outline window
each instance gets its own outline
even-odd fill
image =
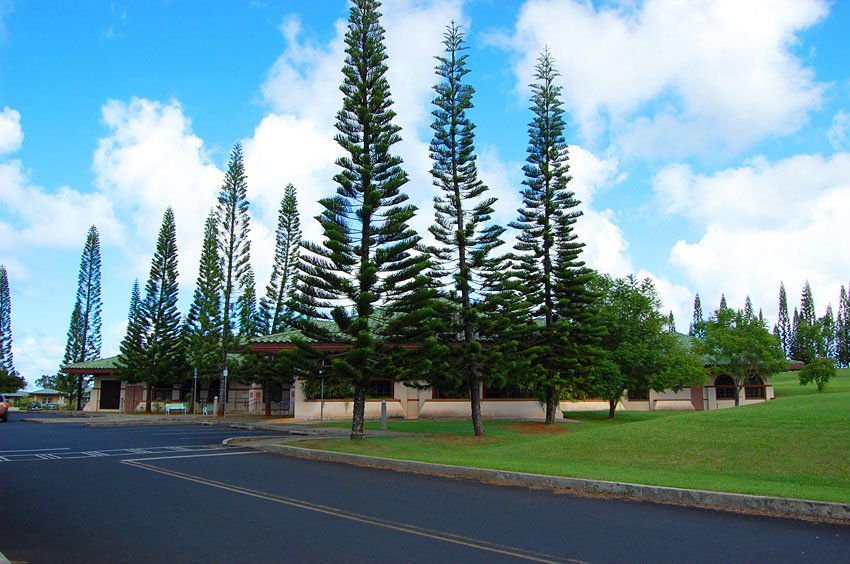
[[[745,399],[766,399],[766,388],[761,377],[754,375],[748,378],[745,384],[744,391],[745,389]]]
[[[167,388],[163,389],[155,389],[153,399],[159,401],[166,401],[172,399],[173,392],[173,388]]]
[[[716,399],[721,400],[730,399],[734,400],[736,396],[736,388],[734,380],[729,375],[720,375],[715,380],[715,385]]]
[[[372,398],[393,398],[393,380],[373,379],[369,383],[366,393],[367,397]]]
[[[647,401],[649,398],[649,388],[628,389],[628,400],[633,401]]]
[[[483,399],[520,399],[535,398],[536,394],[533,390],[518,386],[507,385],[503,386],[485,386],[483,392]]]
[[[456,386],[434,386],[432,389],[432,397],[435,399],[470,399],[470,392],[468,386],[461,384]]]

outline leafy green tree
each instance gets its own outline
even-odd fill
[[[0,370],[4,370],[7,375],[13,376],[17,374],[15,369],[12,348],[11,305],[11,301],[8,277],[7,271],[4,265],[0,265]]]
[[[792,331],[791,322],[789,317],[786,291],[783,283],[781,283],[779,293],[778,318],[775,332],[779,337],[784,352],[787,356],[791,356],[791,351]]]
[[[297,309],[307,318],[298,324],[308,338],[320,341],[337,340],[350,347],[334,358],[329,368],[333,376],[352,382],[354,391],[351,438],[362,438],[366,392],[371,377],[397,377],[395,367],[388,363],[398,342],[422,342],[422,319],[430,314],[422,299],[429,281],[425,274],[429,264],[427,256],[419,251],[419,237],[407,224],[415,215],[415,206],[407,204],[408,196],[400,190],[409,178],[401,166],[401,158],[391,153],[391,149],[400,139],[398,126],[393,123],[384,44],[384,30],[380,23],[379,3],[374,0],[354,0],[345,37],[346,59],[343,68],[343,107],[337,114],[335,138],[346,154],[335,162],[342,169],[333,177],[338,186],[336,196],[319,200],[323,210],[318,220],[323,230],[324,244],[304,242],[298,285]],[[333,329],[328,324],[316,322],[315,318],[333,320]]]
[[[232,151],[222,187],[218,198],[217,215],[220,223],[218,232],[219,256],[222,263],[222,366],[228,368],[228,354],[235,345],[235,334],[254,333],[253,327],[237,327],[240,320],[250,323],[251,317],[249,312],[253,290],[253,277],[250,266],[249,217],[248,213],[249,203],[247,199],[247,178],[244,167],[242,146],[237,142]],[[226,380],[222,377],[219,397],[223,399],[218,412],[223,415],[226,394]],[[238,296],[244,296],[247,290],[249,296],[240,300]]]
[[[571,341],[567,334],[587,329],[589,319],[579,320],[591,311],[588,290],[589,274],[578,257],[584,244],[579,242],[572,228],[582,213],[576,209],[579,202],[568,187],[569,177],[568,147],[564,139],[565,121],[561,98],[561,87],[554,83],[558,75],[548,48],[539,56],[534,75],[535,81],[532,85],[531,108],[534,116],[529,126],[529,143],[524,174],[523,207],[518,210],[519,218],[510,225],[519,231],[515,248],[518,254],[519,276],[526,290],[532,316],[542,321],[530,330],[530,355],[541,377],[545,396],[546,422],[553,423],[558,410],[561,391],[583,362],[578,350],[564,349]]]
[[[10,372],[4,367],[0,367],[0,392],[9,393],[14,393],[27,386],[26,380],[15,372]]]
[[[217,374],[221,368],[222,357],[222,314],[221,307],[222,279],[221,264],[218,254],[218,220],[213,209],[209,215],[206,222],[197,280],[192,303],[185,321],[183,329],[187,352],[187,357],[192,367],[197,370],[201,378],[208,379]]]
[[[700,342],[700,350],[705,356],[710,365],[719,367],[734,380],[736,386],[735,405],[739,405],[740,392],[751,378],[756,376],[766,378],[787,368],[787,362],[779,341],[758,318],[747,316],[744,311],[726,308],[716,310],[708,321],[704,322],[705,335]]]
[[[278,224],[276,234],[276,242],[275,259],[269,284],[266,288],[266,295],[260,299],[260,331],[264,334],[273,334],[285,330],[292,323],[291,303],[300,251],[301,237],[300,218],[297,205],[296,188],[291,184],[287,184],[278,215]]]
[[[836,372],[835,367],[835,360],[823,357],[819,357],[814,359],[809,363],[805,365],[799,373],[799,381],[801,386],[807,385],[813,382],[816,384],[818,392],[823,392],[830,379],[835,376]]]
[[[639,280],[632,275],[621,280],[599,275],[594,282],[601,297],[600,313],[607,331],[602,340],[605,355],[595,365],[592,373],[591,388],[595,395],[609,400],[609,419],[613,419],[618,402],[626,390],[679,389],[686,386],[702,384],[706,378],[701,359],[688,343],[684,343],[676,333],[666,330],[666,319],[660,312],[660,301],[652,281],[648,279]]]
[[[78,277],[78,286],[70,323],[63,365],[94,360],[100,357],[101,349],[101,259],[99,233],[93,224],[88,232],[82,255]],[[76,408],[80,411],[86,376],[71,377],[75,385],[69,391],[76,400]],[[69,376],[62,379],[68,380]]]
[[[119,370],[123,378],[130,382],[144,382],[146,386],[146,412],[151,413],[153,389],[157,384],[172,384],[187,377],[188,370],[181,330],[181,320],[177,305],[178,296],[176,228],[173,211],[169,206],[164,215],[143,300],[138,301],[137,286],[134,287],[127,333],[121,344],[122,365]]]
[[[430,145],[433,182],[440,192],[434,197],[435,221],[430,230],[439,245],[431,249],[436,276],[442,276],[447,288],[444,297],[453,304],[448,322],[451,327],[446,333],[453,340],[460,335],[461,349],[452,351],[457,358],[453,366],[470,390],[471,414],[475,436],[483,436],[484,430],[481,409],[481,386],[485,376],[482,369],[489,351],[480,341],[482,335],[478,317],[482,314],[481,302],[476,303],[475,297],[488,277],[492,277],[496,266],[491,252],[503,242],[499,238],[505,229],[497,225],[484,225],[490,220],[496,198],[487,196],[488,187],[478,178],[474,140],[474,125],[466,114],[472,107],[473,88],[463,81],[468,71],[463,34],[453,21],[444,34],[444,53],[437,57],[436,73],[441,79],[434,87],[435,93],[432,128],[434,135]]]

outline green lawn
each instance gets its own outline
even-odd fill
[[[850,370],[844,368],[821,395],[814,386],[800,387],[793,372],[776,376],[777,401],[713,412],[619,412],[612,423],[601,413],[569,414],[580,422],[558,424],[554,430],[539,424],[486,421],[487,437],[474,438],[469,421],[390,421],[389,429],[422,434],[418,436],[367,439],[360,442],[337,440],[299,442],[299,446],[409,460],[638,483],[843,502],[850,503]],[[377,428],[377,423],[370,422],[366,428]]]

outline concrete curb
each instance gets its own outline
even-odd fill
[[[535,487],[615,495],[654,502],[681,504],[750,513],[764,513],[777,516],[834,521],[850,525],[850,504],[708,491],[542,475],[518,472],[475,468],[400,460],[314,450],[286,445],[258,444],[251,447],[267,452],[306,459],[353,464],[375,468],[406,472],[423,473],[448,477],[481,480],[516,486]]]

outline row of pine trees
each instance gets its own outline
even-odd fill
[[[807,280],[802,289],[799,308],[794,307],[793,314],[789,315],[788,301],[784,283],[780,283],[778,299],[777,321],[773,327],[772,333],[778,340],[786,358],[796,360],[808,364],[818,358],[831,360],[838,366],[845,367],[850,366],[850,297],[845,286],[841,285],[838,300],[838,309],[836,314],[829,302],[823,316],[818,317],[811,288]],[[700,296],[695,294],[693,320],[690,326],[690,334],[694,335],[703,319]],[[756,316],[751,299],[747,296],[745,302],[744,311],[747,315]],[[725,296],[721,296],[720,308],[726,308]],[[759,308],[758,318],[763,319],[762,312]]]
[[[345,40],[341,109],[336,113],[336,140],[345,154],[337,160],[336,194],[320,200],[320,241],[302,241],[295,188],[288,185],[281,203],[271,279],[258,301],[250,254],[247,178],[239,143],[233,148],[216,206],[209,212],[192,305],[184,319],[178,310],[176,226],[171,208],[165,211],[147,284],[133,286],[127,332],[121,343],[121,377],[130,382],[146,382],[149,411],[154,386],[186,382],[193,370],[212,382],[227,372],[244,381],[290,383],[295,376],[323,376],[353,399],[352,439],[362,437],[365,403],[370,382],[377,377],[468,390],[475,435],[484,434],[480,392],[482,384],[509,386],[538,395],[545,405],[547,423],[556,420],[561,397],[606,397],[613,411],[625,389],[682,387],[705,380],[700,357],[676,337],[650,281],[604,277],[585,267],[574,228],[582,213],[570,188],[569,156],[558,75],[548,49],[542,52],[535,67],[521,208],[511,226],[519,233],[511,250],[502,251],[504,228],[491,221],[495,201],[478,175],[472,119],[474,89],[466,81],[468,57],[462,31],[453,23],[447,27],[437,65],[430,152],[435,195],[430,247],[409,225],[417,210],[403,190],[409,178],[394,147],[401,139],[392,106],[378,1],[353,0]],[[92,361],[100,355],[100,253],[94,226],[86,243],[64,364]],[[298,349],[275,358],[257,356],[245,350],[248,339],[289,330]],[[343,344],[341,352],[323,356],[310,346],[317,341]],[[226,381],[222,377],[219,397],[226,398]],[[80,391],[82,378],[72,382]]]

